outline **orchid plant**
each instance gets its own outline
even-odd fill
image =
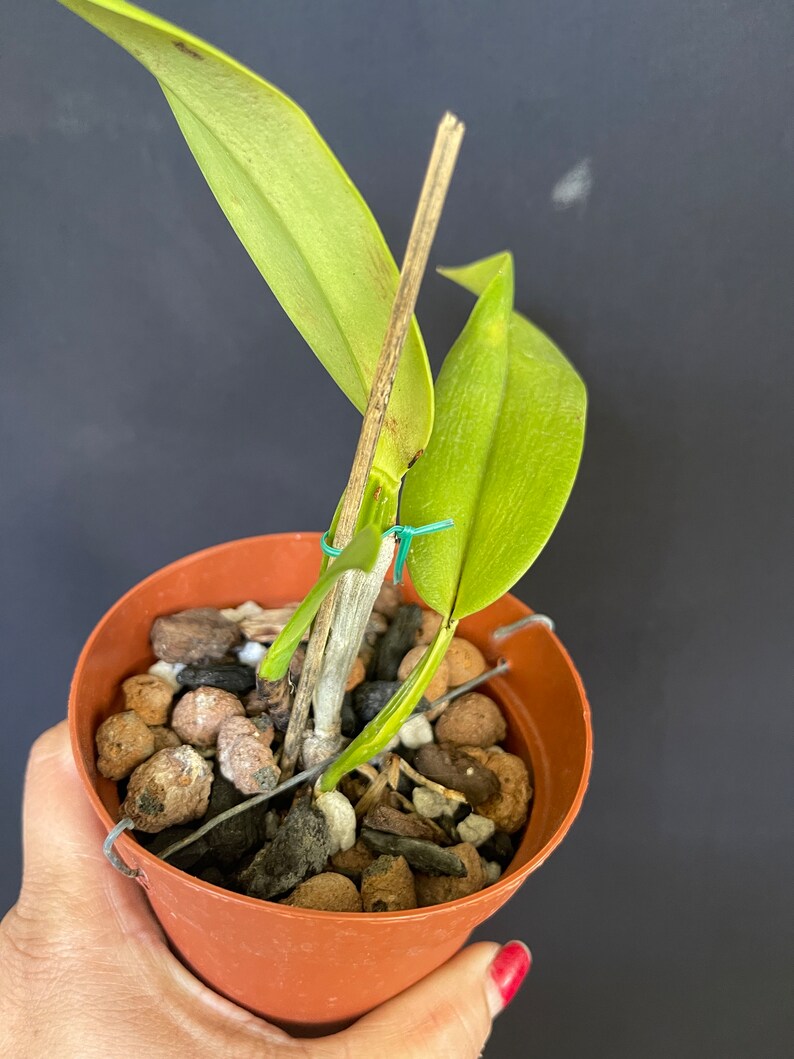
[[[314,725],[304,744],[304,760],[318,760],[342,749],[340,715],[345,682],[373,603],[394,556],[394,527],[443,524],[443,531],[416,537],[407,558],[411,579],[422,600],[443,618],[434,641],[394,697],[323,773],[318,786],[332,791],[343,775],[383,750],[415,708],[450,644],[459,620],[493,603],[527,571],[552,533],[573,486],[583,446],[587,394],[581,378],[553,342],[514,308],[513,258],[506,251],[461,268],[441,269],[442,274],[478,297],[469,319],[446,359],[434,387],[422,336],[414,318],[408,331],[352,541],[323,567],[319,579],[261,663],[259,680],[276,683],[286,678],[292,653],[330,590],[335,589],[331,627],[313,696]],[[306,114],[282,92],[210,44],[123,0],[60,0],[63,4],[121,45],[155,76],[186,140],[215,197],[252,260],[311,349],[356,408],[365,412],[399,278],[397,267],[370,209]]]

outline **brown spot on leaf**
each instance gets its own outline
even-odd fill
[[[181,52],[199,61],[203,61],[204,57],[198,52],[191,48],[183,41],[179,40],[173,42],[174,46]]]
[[[408,464],[408,469],[412,468],[418,460],[424,453],[424,449],[419,449],[411,459]]]

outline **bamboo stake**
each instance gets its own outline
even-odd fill
[[[455,115],[447,111],[439,124],[408,241],[397,289],[370,393],[334,539],[335,548],[344,548],[353,536],[373,463],[377,444],[384,423],[400,357],[415,308],[419,290],[453,173],[465,127]],[[282,758],[282,777],[291,776],[297,763],[315,684],[319,676],[338,589],[338,582],[326,598],[316,618],[309,642],[285,740]]]

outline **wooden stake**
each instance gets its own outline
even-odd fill
[[[455,115],[447,112],[439,124],[408,242],[398,285],[368,401],[334,539],[334,547],[343,548],[352,540],[388,406],[400,357],[415,308],[419,290],[453,173],[465,127]],[[307,650],[282,754],[282,776],[288,778],[294,771],[308,717],[310,702],[321,668],[338,588],[338,583],[325,599],[317,616]]]

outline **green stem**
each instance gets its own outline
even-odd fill
[[[453,638],[457,621],[451,618],[440,627],[434,639],[416,667],[387,704],[365,728],[321,777],[318,786],[322,792],[334,790],[342,777],[357,767],[364,764],[381,751],[396,734],[412,712],[435,674]]]

